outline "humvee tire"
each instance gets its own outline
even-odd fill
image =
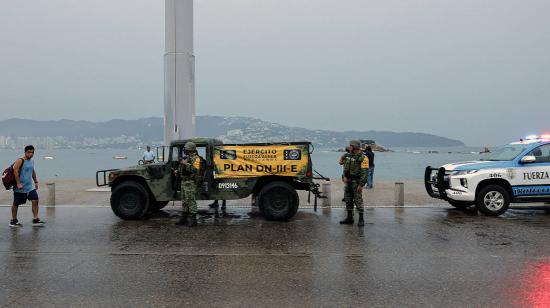
[[[261,189],[257,199],[259,208],[261,212],[267,220],[280,221],[285,221],[290,219],[296,214],[299,204],[299,198],[295,189],[290,185],[284,182],[276,181],[268,184]]]
[[[150,204],[150,200],[149,195],[145,188],[139,183],[132,181],[124,182],[118,185],[113,189],[110,201],[113,212],[120,218],[126,220],[136,220],[142,218],[148,211]]]
[[[153,201],[150,206],[149,209],[150,212],[157,212],[159,211],[168,205],[169,201]]]
[[[454,207],[458,209],[465,209],[475,204],[474,202],[464,201],[448,200],[448,203]]]
[[[481,188],[478,193],[476,197],[476,207],[479,211],[488,216],[498,216],[506,212],[509,207],[510,203],[510,195],[506,189],[501,186],[497,185],[488,185]]]

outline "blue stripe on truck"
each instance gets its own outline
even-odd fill
[[[530,185],[528,186],[513,186],[512,188],[514,197],[525,196],[550,195],[550,185]]]

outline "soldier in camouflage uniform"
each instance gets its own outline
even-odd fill
[[[200,171],[202,158],[197,153],[195,144],[191,142],[187,142],[184,146],[184,152],[186,156],[180,160],[180,164],[177,172],[181,180],[181,196],[183,211],[182,216],[176,225],[184,225],[188,224],[188,216],[190,219],[189,225],[193,227],[197,225],[197,221],[196,217],[197,209],[196,195],[197,189],[197,178]]]
[[[352,140],[350,143],[350,154],[342,157],[343,164],[344,168],[345,198],[347,213],[347,218],[341,221],[340,224],[354,224],[353,213],[354,205],[359,213],[358,227],[364,226],[364,209],[362,191],[363,193],[363,187],[366,185],[368,176],[369,160],[362,152],[360,146],[360,142],[356,140]]]

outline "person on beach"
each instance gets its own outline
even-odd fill
[[[362,192],[363,192],[363,188],[367,182],[369,163],[368,159],[361,150],[360,141],[352,140],[350,143],[350,155],[344,158],[344,172],[345,194],[347,216],[344,220],[340,221],[340,224],[353,224],[354,222],[353,215],[354,205],[359,214],[358,227],[364,227],[364,208]]]
[[[367,188],[372,190],[373,186],[374,167],[375,167],[374,161],[374,157],[375,155],[370,145],[367,145],[364,152],[364,155],[368,158],[369,162]]]
[[[146,150],[143,155],[143,160],[144,164],[149,164],[154,163],[156,157],[154,152],[152,151],[151,150],[150,146],[148,146],[147,145]]]
[[[13,166],[16,184],[13,189],[14,198],[11,210],[12,218],[9,225],[11,227],[22,227],[22,224],[18,220],[17,215],[19,206],[26,203],[27,200],[31,201],[33,218],[32,222],[33,226],[42,226],[46,223],[38,218],[39,206],[39,200],[37,191],[38,187],[38,182],[32,159],[34,155],[35,149],[32,145],[27,145],[24,150],[24,156],[16,161]]]

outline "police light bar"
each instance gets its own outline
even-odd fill
[[[545,134],[538,135],[532,134],[525,137],[525,140],[550,140],[550,133],[543,133]]]

